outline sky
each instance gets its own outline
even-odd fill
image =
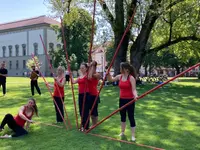
[[[43,15],[49,15],[50,13],[48,10],[47,5],[46,7],[43,3],[44,0],[0,0],[0,24],[13,21],[29,18],[30,18]]]

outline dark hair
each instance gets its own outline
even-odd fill
[[[121,62],[120,65],[121,69],[128,69],[129,70],[129,74],[133,76],[135,79],[137,75],[136,70],[134,67],[127,62]]]
[[[94,66],[97,67],[97,62],[94,60],[91,62],[94,63]]]
[[[38,117],[38,108],[36,102],[37,101],[33,98],[29,98],[30,101],[31,99],[34,103],[34,107],[33,105],[34,111]]]
[[[89,69],[88,68],[88,67],[87,63],[84,62],[80,64],[86,67],[85,68]]]

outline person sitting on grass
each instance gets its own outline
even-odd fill
[[[21,107],[17,116],[14,117],[10,114],[6,114],[4,118],[1,123],[0,128],[0,132],[3,131],[5,125],[7,124],[9,128],[13,130],[14,134],[12,135],[8,135],[0,136],[0,138],[9,138],[22,136],[28,134],[28,132],[27,131],[30,125],[30,123],[34,123],[33,119],[32,121],[32,115],[33,117],[34,113],[38,116],[38,111],[35,99],[31,98],[30,98],[27,104]],[[24,127],[24,126],[26,122],[26,127]]]

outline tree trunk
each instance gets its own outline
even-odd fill
[[[145,69],[145,76],[148,76],[148,70],[147,72],[148,66],[146,64]]]
[[[158,14],[151,12],[157,9],[152,6],[150,6],[149,13],[148,11],[144,22],[145,23],[143,23],[141,31],[136,40],[131,47],[130,53],[130,57],[131,63],[136,69],[138,73],[143,61],[144,56],[145,58],[146,53],[145,49],[152,29],[158,17]]]
[[[176,75],[180,73],[180,67],[176,66],[175,68],[177,73]]]
[[[120,63],[122,62],[126,62],[128,45],[129,41],[130,31],[125,37],[120,48],[118,53],[114,62],[114,75],[116,75],[120,73]],[[115,43],[114,47],[116,51],[118,45],[120,41],[123,33],[120,35],[117,33],[115,33]]]
[[[113,29],[114,29],[114,39],[115,37],[114,49],[116,50],[118,46],[123,35],[125,29],[124,24],[124,12],[123,1],[121,0],[116,0],[115,5],[115,11],[116,17],[114,25],[115,25]],[[114,75],[116,75],[120,73],[120,63],[126,61],[126,58],[128,45],[130,33],[128,33],[123,41],[118,53],[114,62]]]

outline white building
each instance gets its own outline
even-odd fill
[[[91,53],[92,57],[92,60],[95,60],[97,63],[97,72],[101,72],[101,73],[105,71],[105,68],[107,64],[106,60],[105,49],[104,47],[100,46],[101,47],[97,47],[92,50],[92,55]]]
[[[11,76],[22,76],[24,72],[28,71],[26,67],[26,61],[31,58],[31,54],[33,53],[35,55],[39,57],[39,59],[42,63],[42,67],[40,68],[41,72],[48,76],[50,75],[49,67],[43,48],[42,43],[39,36],[41,35],[44,41],[47,50],[53,49],[59,46],[61,46],[60,42],[57,41],[57,36],[55,32],[51,29],[50,25],[54,24],[56,25],[60,25],[60,23],[52,19],[45,16],[41,16],[37,17],[23,20],[1,24],[0,25],[0,62],[5,61],[6,63],[6,67],[8,70],[8,75]]]

